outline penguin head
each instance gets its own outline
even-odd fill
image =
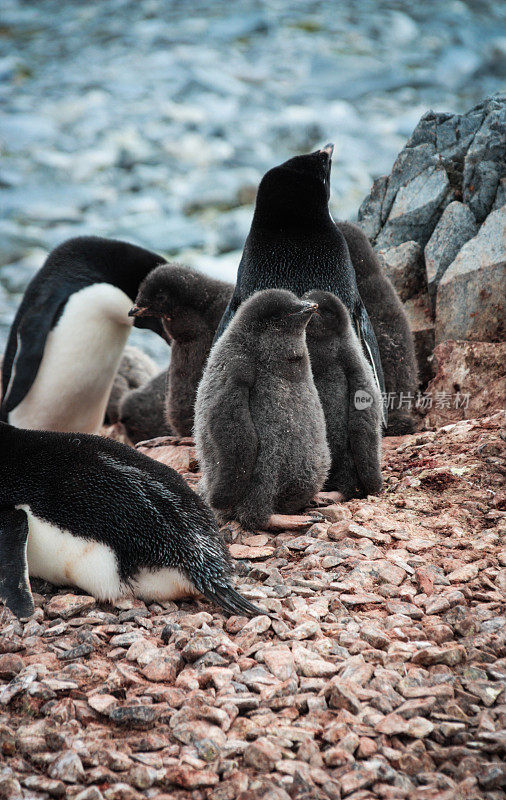
[[[234,337],[239,330],[241,338],[246,340],[248,352],[274,372],[299,374],[299,370],[306,371],[310,368],[305,336],[305,329],[311,317],[317,309],[317,305],[312,301],[300,300],[293,292],[277,289],[269,289],[255,293],[241,305],[229,327],[230,335]]]
[[[258,191],[253,224],[257,223],[271,227],[279,227],[279,225],[314,224],[322,214],[327,221],[328,215],[328,203],[330,195],[330,175],[334,145],[328,144],[323,148],[312,153],[294,157],[268,171],[261,180]]]
[[[242,304],[236,314],[237,326],[255,333],[256,337],[271,339],[274,335],[302,336],[311,317],[317,309],[316,302],[302,300],[290,291],[278,289],[267,289],[255,293]]]
[[[347,309],[340,299],[333,293],[324,291],[314,290],[303,295],[303,299],[309,302],[317,303],[318,309],[317,313],[310,319],[307,330],[307,336],[311,338],[320,339],[329,338],[345,334],[349,329],[351,323],[349,313]]]
[[[130,310],[129,315],[136,317],[155,317],[161,320],[166,336],[169,340],[188,341],[198,338],[205,326],[205,315],[208,303],[205,276],[185,266],[173,263],[160,265],[149,273],[140,286],[134,307]]]

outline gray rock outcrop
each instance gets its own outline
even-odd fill
[[[481,227],[477,235],[466,243],[443,275],[437,293],[436,320],[436,342],[448,339],[479,341],[496,341],[504,337],[506,325],[505,310],[506,288],[506,205],[489,215]]]
[[[439,220],[424,250],[426,272],[429,295],[434,302],[438,285],[446,270],[453,261],[465,243],[477,234],[478,226],[473,213],[468,206],[458,201],[454,201],[447,206]]]
[[[396,288],[408,314],[414,335],[422,384],[432,376],[432,353],[436,342],[452,339],[492,342],[504,335],[505,320],[506,208],[506,93],[488,98],[464,115],[429,111],[423,116],[396,160],[390,174],[377,179],[359,211],[358,220],[382,259],[386,273]]]

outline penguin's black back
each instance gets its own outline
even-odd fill
[[[0,424],[0,439],[2,446],[2,458],[0,464],[0,505],[20,506],[27,505],[35,516],[74,535],[108,545],[116,554],[120,576],[127,581],[139,567],[156,568],[180,565],[184,573],[188,574],[188,564],[197,561],[196,542],[201,534],[207,546],[216,548],[224,565],[229,562],[227,552],[220,538],[212,512],[174,470],[116,441],[85,434],[72,434],[41,431],[27,431]],[[190,575],[195,583],[198,576]]]
[[[329,218],[329,225],[321,225],[309,230],[274,231],[260,228],[254,223],[246,242],[238,273],[237,287],[241,302],[256,291],[267,288],[281,288],[290,290],[300,297],[306,292],[316,288],[337,294],[351,312],[360,300],[354,272],[344,237]]]
[[[143,248],[124,241],[93,236],[71,238],[55,248],[48,256],[44,264],[29,284],[26,290],[21,307],[39,293],[44,286],[68,285],[71,293],[76,291],[75,286],[84,286],[99,282],[106,282],[116,286],[134,299],[141,281],[155,266],[165,262],[163,257]]]
[[[270,288],[288,289],[299,296],[313,290],[329,291],[338,296],[347,308],[362,340],[366,342],[367,356],[373,361],[380,388],[384,390],[383,376],[378,347],[372,326],[358,291],[355,274],[345,238],[333,222],[328,209],[331,160],[326,148],[305,156],[298,156],[267,172],[260,183],[251,229],[246,241],[238,272],[236,287],[218,328],[215,339],[219,338],[233,317],[240,304],[255,291]]]
[[[28,392],[34,380],[42,358],[47,335],[56,324],[69,297],[78,290],[95,283],[108,283],[116,286],[134,300],[140,283],[150,271],[166,260],[159,255],[127,242],[90,236],[73,238],[56,247],[48,256],[44,264],[28,284],[10,330],[2,368],[2,388],[4,400],[9,386],[13,364],[17,353],[21,332],[23,336],[23,363],[17,365],[19,372],[16,376],[18,387],[8,401],[8,408],[2,403],[1,418],[6,421],[8,412],[18,404]],[[162,336],[162,330],[158,321],[138,321],[139,327],[151,327]]]

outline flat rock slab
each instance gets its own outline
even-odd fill
[[[153,458],[183,474],[198,471],[198,464],[193,439],[186,437],[158,437],[147,441],[139,443],[136,447],[140,452]]]
[[[257,546],[253,547],[245,545],[233,544],[228,548],[233,558],[239,559],[260,560],[270,557],[274,552],[274,547],[264,546]]]
[[[97,602],[94,597],[84,595],[66,594],[56,596],[48,603],[46,611],[48,617],[68,619],[75,616],[79,616],[95,606]]]

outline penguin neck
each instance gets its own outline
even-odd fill
[[[82,292],[86,294],[86,308],[83,307],[83,312],[91,317],[89,318],[106,319],[110,322],[119,326],[131,327],[133,323],[132,319],[128,317],[128,313],[134,301],[120,288],[111,284],[103,282],[91,285]]]
[[[301,201],[301,203],[280,203],[270,204],[266,202],[257,203],[253,219],[252,230],[256,228],[277,235],[281,232],[297,233],[298,238],[301,234],[305,235],[309,232],[314,235],[315,230],[329,230],[334,224],[327,204],[317,203],[308,204]]]

